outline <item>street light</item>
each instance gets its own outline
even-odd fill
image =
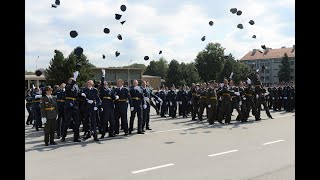
[[[39,57],[39,55],[36,60],[36,71],[37,69],[37,61]]]
[[[129,74],[129,64],[134,60],[130,60],[128,64],[128,89],[130,87],[130,83]]]

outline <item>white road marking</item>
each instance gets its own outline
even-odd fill
[[[229,150],[231,151],[227,151],[219,153],[208,155],[210,157],[221,155],[225,154],[239,151],[240,150]]]
[[[166,167],[171,166],[175,165],[173,163],[169,163],[169,164],[162,165],[154,167],[144,169],[131,172],[133,174],[135,174],[148,171],[157,169]]]
[[[280,142],[284,141],[286,140],[275,140],[277,141],[268,142],[261,145],[267,145]]]

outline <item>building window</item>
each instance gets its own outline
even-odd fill
[[[291,60],[290,65],[294,65],[294,61],[292,61]]]
[[[290,80],[293,80],[295,78],[292,76],[290,76]]]
[[[278,71],[278,69],[273,69],[276,71]]]
[[[274,76],[274,78],[278,78],[278,76]]]
[[[268,67],[269,65],[269,63],[265,63],[265,66]]]
[[[290,69],[290,72],[294,72],[294,69]]]
[[[269,81],[269,76],[265,76],[265,80],[268,81]]]
[[[265,73],[269,74],[267,73],[269,73],[269,69],[265,69]]]

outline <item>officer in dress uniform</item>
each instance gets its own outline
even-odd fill
[[[146,130],[153,130],[150,127],[149,123],[150,117],[150,105],[151,98],[153,98],[157,101],[161,103],[162,101],[159,97],[153,94],[152,89],[149,88],[149,83],[148,81],[144,81],[142,82],[143,96],[143,111],[142,128],[143,133],[144,131],[144,127],[146,127]]]
[[[281,111],[283,102],[283,90],[281,86],[279,86],[278,89],[278,102],[277,107],[278,105],[278,110]]]
[[[192,113],[192,93],[189,86],[186,87],[187,95],[187,102],[188,100],[187,109],[187,114],[186,112],[187,116],[191,113]]]
[[[273,102],[272,99],[272,92],[271,94],[272,88],[269,86],[267,90],[268,91],[268,95],[266,97],[268,101],[267,102],[268,108],[271,109],[272,107]]]
[[[49,138],[50,140],[50,145],[54,145],[56,144],[54,141],[54,135],[56,127],[56,120],[58,113],[58,108],[56,100],[56,97],[52,96],[52,92],[53,90],[50,86],[46,86],[44,89],[44,90],[46,93],[46,95],[42,97],[40,101],[40,105],[42,121],[45,127],[44,128],[44,134],[45,132],[44,138],[45,146],[48,146],[49,144]]]
[[[197,115],[198,117],[199,103],[199,94],[198,96],[199,85],[197,85],[193,83],[192,82],[191,93],[192,97],[191,99],[192,109],[191,114],[192,112],[192,119],[194,122]]]
[[[230,124],[231,122],[231,111],[230,113],[231,107],[231,101],[230,92],[230,88],[228,84],[228,80],[226,79],[224,79],[224,84],[221,89],[220,92],[220,96],[222,97],[221,108],[220,112],[219,113],[219,117],[218,122],[221,124],[223,124],[222,120],[224,115],[226,116],[225,121],[225,123]]]
[[[216,85],[217,87],[217,84],[214,80],[209,82],[210,83],[209,87],[207,91],[207,96],[208,112],[208,121],[210,125],[214,124],[215,116],[217,116],[216,108],[217,104],[217,94],[215,88]]]
[[[187,118],[187,111],[188,99],[188,95],[186,90],[186,86],[184,84],[182,91],[181,97],[182,107],[182,114],[183,118]]]
[[[245,104],[246,109],[245,112],[247,112],[243,115],[245,119],[248,119],[250,112],[251,109],[252,111],[252,112],[255,117],[256,121],[260,120],[262,120],[257,117],[256,109],[257,110],[256,106],[254,102],[253,96],[255,96],[254,91],[254,89],[252,87],[251,81],[248,77],[247,84],[247,86],[244,90],[245,94],[245,100],[246,106]]]
[[[103,68],[102,72],[101,85],[99,91],[100,98],[102,101],[101,109],[102,117],[101,122],[102,120],[102,130],[101,137],[99,138],[104,138],[108,124],[109,121],[109,130],[108,128],[109,137],[114,137],[115,120],[114,117],[114,104],[115,96],[114,91],[110,88],[108,87],[108,83],[104,80],[105,76],[105,71]]]
[[[199,121],[202,121],[203,119],[203,113],[205,108],[207,108],[207,94],[206,83],[203,83],[201,87],[198,92],[199,96],[199,110],[198,117]]]
[[[272,93],[271,94],[273,103],[272,107],[273,105],[273,111],[278,111],[278,92],[276,87],[274,86],[272,89]]]
[[[138,127],[137,128],[138,134],[144,134],[142,126],[142,106],[146,106],[145,101],[142,99],[144,98],[143,93],[143,89],[139,86],[138,85],[138,81],[136,80],[133,81],[133,86],[129,88],[130,97],[129,101],[131,113],[129,127],[129,134],[131,134],[133,130],[135,116],[137,115],[138,123],[137,122]],[[150,110],[150,107],[149,108]]]
[[[62,129],[64,125],[65,120],[64,113],[65,89],[65,83],[61,83],[61,85],[57,88],[55,92],[52,93],[53,96],[56,96],[58,111],[58,117],[56,125],[57,138],[60,139]]]
[[[274,118],[270,115],[269,109],[266,102],[266,97],[265,97],[267,92],[266,91],[262,86],[260,81],[258,79],[255,85],[255,94],[257,101],[256,108],[257,106],[256,117],[258,119],[262,119],[260,118],[261,108],[261,104],[263,105],[264,109],[265,110],[268,117],[272,119]]]
[[[283,106],[285,111],[288,111],[287,106],[288,99],[289,93],[289,91],[288,86],[284,86],[283,89],[283,101],[282,106]]]
[[[157,110],[157,115],[161,114],[160,113],[160,102],[158,101],[156,101],[156,107],[158,111]],[[156,90],[155,94],[158,98],[160,94],[159,95],[160,89],[161,88],[157,87],[157,92]]]
[[[42,93],[40,89],[39,88],[35,88],[35,89],[32,95],[32,108],[34,115],[35,121],[35,125],[34,123],[37,132],[38,130],[39,132],[39,128],[42,128],[41,115],[40,104],[40,100],[42,97]]]
[[[86,99],[85,103],[87,103],[87,111],[88,115],[86,116],[89,118],[85,118],[85,124],[88,124],[90,128],[90,132],[87,132],[86,136],[84,136],[84,139],[87,139],[91,137],[91,133],[93,135],[94,139],[94,141],[99,141],[99,139],[97,137],[97,123],[96,119],[97,115],[98,105],[102,103],[101,102],[98,92],[99,93],[97,88],[93,87],[94,84],[92,80],[89,80],[86,82],[87,86],[88,87],[83,90],[85,91],[81,93],[81,96],[85,97]]]
[[[239,83],[239,87],[240,99],[239,104],[241,108],[241,113],[243,117],[243,119],[240,119],[240,115],[238,114],[237,120],[238,119],[242,120],[240,121],[242,122],[247,122],[247,117],[245,116],[246,112],[246,103],[247,105],[246,100],[245,93],[243,83],[241,80]]]
[[[162,101],[162,104],[160,101],[160,116],[162,117],[166,117],[165,114],[167,107],[167,92],[165,90],[165,86],[163,85],[159,93],[159,96]]]
[[[177,107],[178,111],[178,115],[181,116],[182,116],[182,100],[183,96],[182,98],[183,94],[183,88],[184,87],[180,86],[177,88],[179,89],[177,93],[177,103],[178,109]]]
[[[79,74],[78,70],[74,72],[74,76],[68,80],[68,83],[65,88],[66,95],[65,100],[64,112],[65,116],[65,123],[63,127],[61,142],[65,142],[65,138],[67,135],[67,131],[72,118],[74,122],[74,126],[73,130],[74,134],[73,141],[76,142],[82,142],[79,138],[79,128],[80,124],[79,119],[79,110],[78,103],[76,99],[79,95],[79,88],[77,84],[76,85],[76,80]]]
[[[127,101],[131,102],[130,98],[130,94],[128,89],[123,86],[124,82],[121,78],[117,82],[117,87],[115,90],[115,95],[116,99],[115,106],[115,133],[113,134],[118,135],[119,133],[119,127],[120,123],[119,120],[121,117],[121,125],[123,129],[125,134],[123,135],[127,136],[128,134],[128,128],[127,113],[128,105]]]
[[[167,96],[167,101],[169,104],[169,116],[173,118],[176,118],[177,102],[177,94],[175,90],[175,86],[173,85],[172,84],[171,89],[168,93]]]
[[[32,124],[33,120],[32,104],[32,100],[31,89],[28,89],[27,91],[27,95],[25,96],[26,104],[26,108],[28,112],[28,117],[26,123],[27,125]]]
[[[233,112],[233,108],[234,110],[235,108],[238,113],[238,115],[236,119],[238,120],[242,120],[244,119],[241,111],[239,107],[240,97],[240,90],[238,86],[237,88],[234,84],[234,81],[232,80],[230,80],[230,87],[231,103],[231,113]]]

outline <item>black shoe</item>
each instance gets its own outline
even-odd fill
[[[91,138],[91,136],[89,132],[82,138],[85,139]]]
[[[129,133],[125,133],[124,136],[127,136],[128,134]]]
[[[46,146],[50,145],[46,142],[45,145]]]
[[[99,141],[99,139],[98,138],[94,138],[94,141]]]
[[[58,143],[54,142],[50,142],[50,145],[56,145]]]
[[[132,134],[132,130],[131,132],[130,130],[128,134]]]
[[[39,131],[38,127],[36,127],[36,131]]]
[[[26,125],[29,125],[29,122],[26,122]]]
[[[241,123],[248,122],[247,120],[241,120]]]
[[[78,139],[74,139],[73,142],[80,142],[82,141]]]
[[[144,132],[146,131],[142,129],[142,132]]]
[[[60,139],[61,138],[58,134],[56,137],[56,139]]]
[[[153,130],[150,128],[146,128],[146,130]]]
[[[222,121],[218,121],[220,124],[224,124]]]
[[[270,119],[275,119],[271,116],[269,116]]]
[[[65,137],[62,137],[61,142],[65,142]]]
[[[146,134],[143,132],[139,132],[136,134]]]
[[[107,137],[115,137],[115,135],[110,135]]]
[[[105,135],[101,135],[100,139],[103,139]]]
[[[254,120],[257,121],[261,120],[261,118],[257,118],[257,119]]]

